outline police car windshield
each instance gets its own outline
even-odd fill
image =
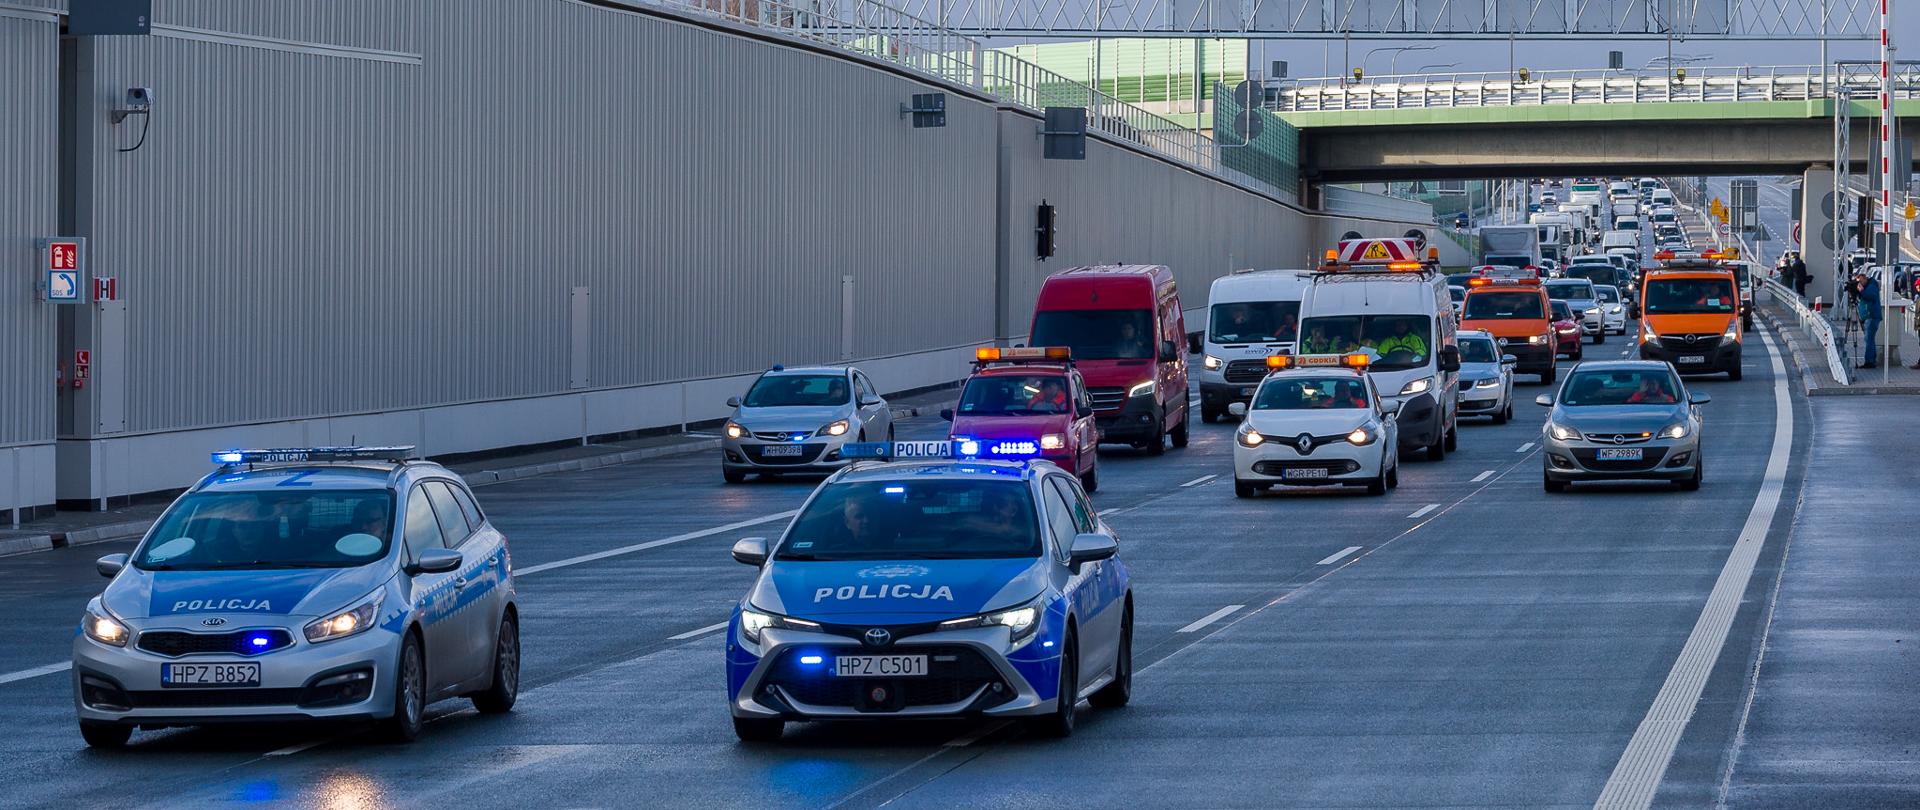
[[[1374,356],[1371,370],[1403,370],[1425,365],[1431,348],[1431,319],[1420,315],[1362,315],[1309,318],[1302,323],[1301,354],[1323,354],[1365,351]]]
[[[1494,363],[1499,361],[1499,353],[1492,339],[1484,338],[1460,338],[1459,343],[1461,351],[1461,359],[1463,363]]]
[[[1727,279],[1707,278],[1684,279],[1657,279],[1648,283],[1644,311],[1650,314],[1726,313],[1733,311],[1735,306],[1731,282]]]
[[[1073,398],[1066,379],[1060,376],[996,376],[972,377],[966,384],[955,412],[967,416],[1059,414],[1071,412],[1074,408]]]
[[[1041,549],[1033,505],[1026,482],[971,479],[842,482],[824,487],[796,520],[776,556],[776,560],[805,561],[1014,558],[1039,556]]]
[[[827,406],[844,404],[849,401],[850,393],[846,377],[839,374],[775,374],[761,377],[750,389],[743,404],[748,407]]]
[[[356,567],[380,559],[386,555],[391,535],[393,498],[384,488],[337,491],[287,492],[202,492],[188,495],[170,508],[137,554],[134,565],[145,570],[201,570]]]
[[[1300,304],[1296,301],[1272,301],[1268,302],[1244,302],[1220,304],[1212,306],[1209,339],[1216,344],[1269,342],[1291,342],[1297,338],[1297,320]]]
[[[1564,388],[1560,403],[1567,406],[1602,406],[1635,404],[1658,405],[1671,405],[1679,402],[1679,388],[1677,380],[1666,370],[1615,370],[1611,371],[1582,371],[1571,375]]]
[[[1533,290],[1509,292],[1478,292],[1469,296],[1463,318],[1478,320],[1511,319],[1540,319],[1545,317],[1539,293]]]
[[[1364,383],[1353,375],[1343,377],[1307,378],[1290,377],[1271,380],[1262,386],[1253,404],[1254,410],[1302,410],[1359,409],[1369,407],[1369,402]]]
[[[1051,310],[1038,313],[1029,345],[1038,346],[1069,346],[1074,359],[1152,359],[1155,355],[1152,341],[1151,312],[1145,309],[1123,310]]]

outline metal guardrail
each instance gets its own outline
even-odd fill
[[[890,64],[950,84],[986,94],[1004,104],[1040,114],[1049,106],[1082,107],[1088,111],[1088,128],[1128,142],[1229,183],[1283,199],[1297,200],[1297,193],[1222,166],[1216,140],[1162,116],[1120,100],[1085,84],[875,0],[620,0],[628,5],[661,9],[686,16],[722,19],[759,33],[806,40]]]
[[[1761,277],[1756,274],[1756,281],[1774,300],[1784,303],[1800,322],[1800,326],[1820,345],[1826,356],[1831,377],[1842,386],[1850,385],[1852,368],[1844,340],[1836,337],[1832,323],[1823,312],[1811,308],[1790,288],[1771,278]],[[1723,236],[1710,217],[1690,204],[1681,207],[1706,222],[1717,250],[1731,246],[1739,249],[1739,255],[1751,261],[1759,255],[1744,238]],[[1754,261],[1756,269],[1761,265]]]
[[[1304,79],[1281,86],[1269,107],[1280,112],[1288,112],[1627,103],[1797,101],[1831,98],[1836,88],[1848,88],[1859,98],[1878,95],[1878,78],[1847,70],[1834,72],[1812,65],[1802,66],[1687,69],[1685,79],[1675,79],[1663,73],[1650,75],[1625,71],[1595,70],[1546,71],[1531,73],[1525,82],[1507,72],[1431,74],[1368,77],[1360,83],[1341,77]],[[1895,94],[1901,98],[1920,98],[1920,70],[1900,70],[1895,77]]]

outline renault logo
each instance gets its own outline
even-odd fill
[[[227,623],[226,619],[218,617],[210,617],[202,620],[203,626],[214,627],[222,626]]]
[[[868,646],[875,647],[882,647],[887,645],[891,640],[891,635],[889,631],[884,628],[876,628],[869,628],[863,635],[863,640]]]
[[[1296,438],[1295,445],[1299,453],[1303,455],[1309,454],[1313,446],[1313,440],[1311,435],[1303,433]]]

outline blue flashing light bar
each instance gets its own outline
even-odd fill
[[[215,465],[262,464],[352,461],[377,461],[400,462],[413,456],[415,448],[411,446],[387,446],[383,447],[335,447],[315,448],[231,449],[211,453],[211,460]]]
[[[841,457],[851,460],[964,459],[1024,460],[1040,457],[1041,451],[1038,441],[1031,439],[976,439],[968,437],[956,437],[948,441],[848,442],[841,447]]]

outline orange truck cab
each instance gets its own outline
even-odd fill
[[[1067,347],[1092,399],[1101,442],[1131,444],[1157,455],[1163,452],[1168,438],[1176,449],[1189,444],[1188,372],[1185,356],[1186,331],[1173,271],[1160,265],[1111,265],[1071,268],[1054,273],[1044,281],[1037,300],[1029,343],[1036,346]]]
[[[1640,358],[1667,361],[1683,374],[1726,373],[1732,381],[1741,379],[1742,340],[1744,336],[1740,315],[1741,302],[1735,273],[1710,259],[1671,261],[1661,267],[1644,273],[1640,284],[1641,310]]]
[[[1556,348],[1553,331],[1549,298],[1538,277],[1496,277],[1478,276],[1471,279],[1462,309],[1461,330],[1485,330],[1495,337],[1503,352],[1517,358],[1515,372],[1539,375],[1541,383],[1551,383],[1555,378]]]

